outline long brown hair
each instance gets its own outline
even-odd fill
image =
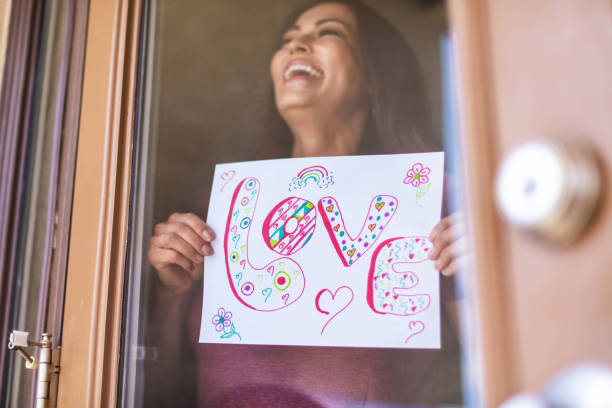
[[[360,154],[374,154],[429,151],[441,149],[439,139],[432,136],[431,115],[423,72],[414,52],[403,36],[383,17],[370,7],[357,0],[319,0],[310,3],[291,14],[283,27],[283,33],[292,25],[303,12],[319,4],[326,3],[340,3],[349,7],[355,15],[357,24],[358,42],[366,64],[368,79],[373,92],[373,105],[358,152]],[[278,112],[272,96],[262,144],[257,155],[261,157],[286,157],[290,155],[293,139],[290,130]]]

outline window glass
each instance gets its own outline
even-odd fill
[[[448,52],[444,3],[440,1],[352,1],[335,3],[274,0],[213,2],[189,0],[174,1],[158,0],[145,4],[139,79],[138,118],[135,136],[133,191],[125,308],[125,322],[120,390],[122,406],[287,406],[306,407],[349,406],[462,405],[461,350],[457,324],[455,278],[441,275],[442,348],[438,350],[208,344],[198,343],[202,298],[202,257],[208,254],[206,234],[201,234],[206,217],[215,163],[299,156],[385,154],[446,150],[447,166],[444,217],[460,212],[460,203],[449,199],[458,190],[457,145],[449,121],[452,109],[443,75],[444,52]],[[279,53],[291,53],[313,64],[296,75],[341,79],[330,84],[324,99],[314,99],[315,109],[321,102],[340,112],[351,111],[346,121],[303,119],[291,109],[293,102],[274,90],[291,74]],[[346,143],[322,143],[320,138],[312,145],[304,134],[324,125],[338,125],[349,130],[328,134],[358,134]]]

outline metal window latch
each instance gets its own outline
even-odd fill
[[[58,363],[59,359],[59,349],[53,350],[52,347],[51,334],[47,333],[42,333],[42,338],[40,342],[36,342],[28,340],[29,334],[28,332],[14,330],[10,335],[8,345],[9,349],[16,350],[25,361],[25,365],[27,369],[37,370],[36,408],[44,408],[53,405],[55,393],[55,388],[51,383],[58,384],[55,380],[59,371],[59,367]],[[24,349],[27,347],[36,347],[40,348],[39,359],[30,354]]]

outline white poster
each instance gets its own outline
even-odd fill
[[[205,258],[203,305],[199,342],[251,344],[404,348],[440,348],[440,305],[438,273],[427,256],[432,244],[426,238],[440,218],[444,172],[444,153],[420,153],[391,155],[284,159],[222,164],[216,166],[207,222],[218,234],[213,243],[214,255]]]

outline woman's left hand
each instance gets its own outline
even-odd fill
[[[433,243],[433,248],[429,254],[429,259],[435,261],[434,267],[445,276],[452,276],[459,270],[466,266],[468,259],[468,240],[466,233],[464,215],[460,212],[456,212],[440,220],[432,230],[429,239]]]

